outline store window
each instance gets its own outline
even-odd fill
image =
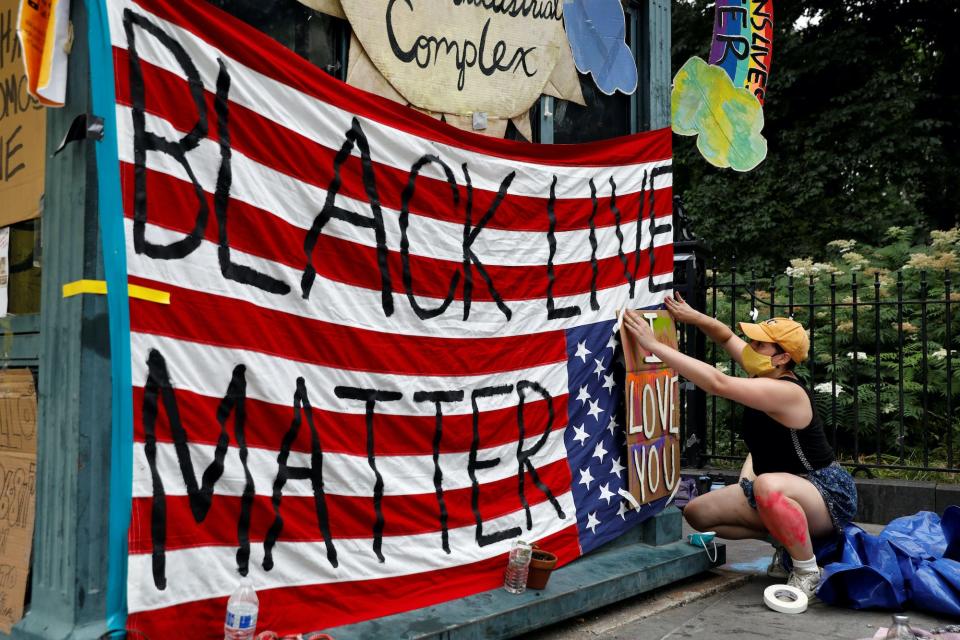
[[[207,0],[212,4],[242,20],[284,45],[302,57],[339,79],[346,78],[346,56],[349,39],[349,27],[346,21],[313,10],[294,0]]]

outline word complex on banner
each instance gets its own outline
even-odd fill
[[[198,635],[222,632],[222,607],[240,575],[250,576],[260,598],[262,624],[289,633],[369,619],[491,589],[502,582],[503,557],[515,537],[538,541],[565,563],[615,538],[663,506],[654,500],[643,510],[628,509],[616,492],[628,486],[624,427],[616,422],[622,405],[613,321],[615,308],[657,306],[672,288],[672,175],[668,129],[601,144],[555,149],[474,136],[333,80],[265,36],[207,4],[168,0],[110,0],[108,5],[115,64],[120,167],[130,283],[170,293],[169,306],[131,299],[131,362],[134,406],[133,495],[127,590],[130,627],[154,637],[180,637],[184,619]]]

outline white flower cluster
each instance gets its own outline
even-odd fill
[[[841,385],[837,383],[835,393],[834,391],[832,382],[824,382],[814,386],[814,391],[819,393],[826,394],[834,393],[835,396],[839,396],[844,391]]]
[[[864,352],[847,352],[846,356],[848,359],[865,360],[868,358],[867,354]]]
[[[835,266],[828,263],[824,263],[814,262],[812,258],[799,258],[790,260],[790,266],[786,268],[785,273],[789,276],[800,278],[811,276],[816,276],[822,273],[827,274],[835,273],[839,271]]]
[[[837,239],[839,240],[834,240],[827,243],[827,246],[838,250],[842,254],[846,253],[852,250],[856,244],[856,240],[847,240]]]

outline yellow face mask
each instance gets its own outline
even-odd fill
[[[767,355],[760,354],[747,343],[742,352],[742,367],[750,377],[759,377],[764,376],[776,370],[776,366],[772,362],[772,357]]]

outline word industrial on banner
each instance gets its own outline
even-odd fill
[[[718,0],[716,6],[713,42],[709,59],[709,64],[720,66],[730,77],[734,86],[747,88],[763,105],[769,76],[772,53],[773,29],[773,0]]]
[[[632,495],[642,506],[673,494],[680,475],[679,417],[679,388],[677,375],[650,352],[644,352],[624,331],[622,333],[627,370],[626,383],[626,403],[629,488]],[[676,325],[666,311],[645,311],[642,315],[649,323],[659,341],[675,347],[677,343]]]

